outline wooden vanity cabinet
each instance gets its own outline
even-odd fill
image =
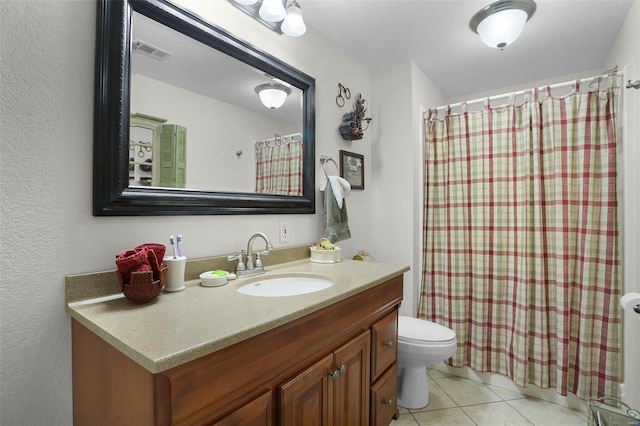
[[[397,340],[393,340],[392,350],[386,347],[390,337],[383,333],[396,327],[398,307],[402,298],[402,275],[360,293],[268,331],[223,349],[157,374],[152,374],[72,318],[74,425],[180,425],[184,424],[247,425],[253,426],[318,424],[327,425],[388,425],[395,413],[395,355],[389,357],[386,351],[395,353]],[[374,404],[379,398],[385,398],[381,407]],[[336,369],[339,373],[334,381]]]

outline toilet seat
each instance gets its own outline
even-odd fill
[[[454,331],[446,327],[436,323],[416,318],[403,316],[399,316],[398,329],[398,341],[400,342],[419,345],[430,344],[440,345],[449,343],[456,340],[456,335]]]

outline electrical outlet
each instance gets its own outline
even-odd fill
[[[280,221],[280,237],[279,239],[280,243],[285,243],[289,242],[289,226],[287,221]]]

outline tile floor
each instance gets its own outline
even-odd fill
[[[392,422],[391,426],[425,426],[429,425],[458,426],[490,426],[509,425],[562,426],[587,425],[587,413],[570,409],[560,405],[527,396],[480,382],[455,376],[433,369],[428,369],[430,392],[430,405],[421,409],[410,409],[400,408],[400,419]]]

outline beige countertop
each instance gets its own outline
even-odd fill
[[[254,277],[240,278],[220,287],[202,287],[199,280],[188,281],[185,290],[175,293],[162,293],[152,302],[136,305],[126,299],[121,293],[85,298],[78,297],[68,298],[66,309],[69,315],[152,373],[158,373],[196,359],[294,320],[382,283],[409,270],[407,266],[347,260],[334,264],[311,263],[308,258],[265,267],[267,273]],[[304,295],[269,298],[244,295],[237,292],[237,288],[248,283],[273,276],[293,274],[293,273],[328,279],[335,285],[321,291]]]

